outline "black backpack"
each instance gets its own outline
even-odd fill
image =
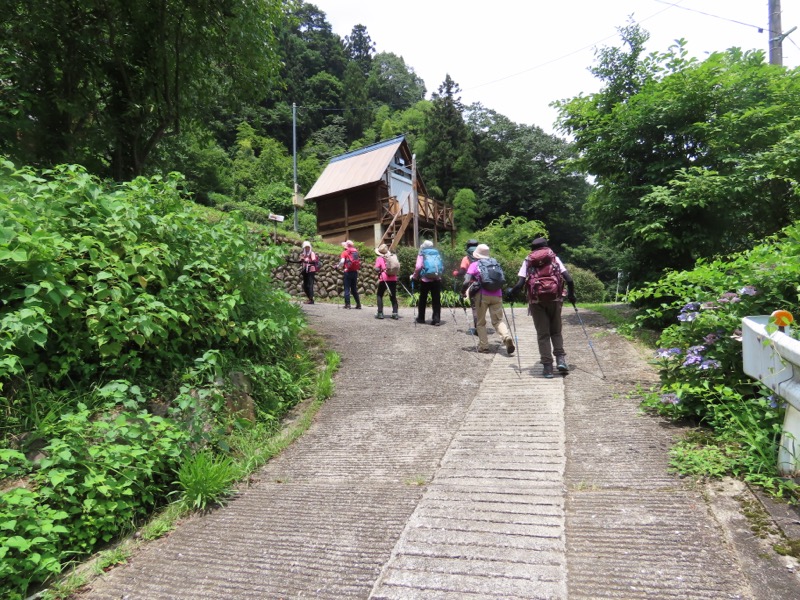
[[[480,279],[480,288],[487,291],[493,291],[502,290],[506,281],[502,268],[495,258],[490,258],[477,260]]]

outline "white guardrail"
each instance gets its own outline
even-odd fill
[[[800,470],[800,342],[790,336],[791,327],[787,326],[783,331],[767,332],[770,316],[750,316],[743,319],[742,330],[743,369],[747,375],[762,382],[787,403],[778,457],[778,469],[783,476],[795,476]]]

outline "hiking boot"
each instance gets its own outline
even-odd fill
[[[559,372],[563,374],[569,374],[569,367],[566,360],[566,356],[564,355],[556,357],[556,365]]]
[[[308,300],[303,303],[307,305],[312,305],[314,304],[314,300]]]
[[[544,364],[543,367],[543,377],[546,378],[551,379],[554,377],[553,370],[553,365],[551,364]]]
[[[375,315],[376,320],[377,319],[384,319],[384,317],[383,313],[379,312]]]
[[[355,309],[359,309],[358,310],[362,309],[362,306],[359,304],[358,303],[355,307]]]
[[[440,321],[431,321],[431,325],[436,326],[440,326]]]
[[[480,353],[488,353],[490,352],[488,348],[479,348],[478,351]]]
[[[399,318],[399,317],[398,313],[392,313],[391,318],[394,320],[398,320]]]
[[[514,353],[516,348],[515,347],[514,343],[511,337],[509,337],[504,340],[504,342],[507,352],[507,353],[510,357]]]
[[[425,324],[425,320],[423,319],[416,319],[416,322],[420,324]]]
[[[351,305],[349,304],[345,304],[344,307],[346,309],[351,309]]]

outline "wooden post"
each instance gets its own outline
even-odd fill
[[[413,205],[413,243],[415,248],[419,248],[419,202],[417,185],[416,156],[415,153],[412,157],[412,198],[411,198]]]

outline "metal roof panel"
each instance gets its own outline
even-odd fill
[[[355,188],[378,182],[383,176],[387,168],[404,140],[404,137],[399,137],[350,152],[333,158],[305,197],[307,199],[315,199],[348,189]]]

